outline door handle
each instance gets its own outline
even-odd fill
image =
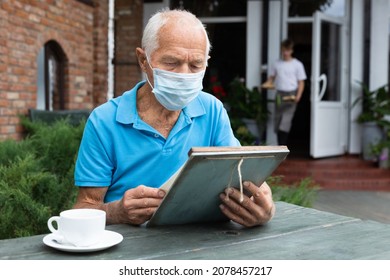
[[[327,78],[326,74],[321,74],[318,79],[318,83],[321,83],[322,80],[323,84],[320,90],[318,97],[318,101],[322,101],[321,100],[323,97],[325,93],[327,86]]]

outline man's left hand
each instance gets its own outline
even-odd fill
[[[220,206],[221,211],[231,220],[247,227],[251,227],[265,224],[272,218],[275,212],[275,206],[272,197],[272,191],[265,181],[260,187],[251,182],[243,182],[244,189],[253,195],[250,197],[244,195],[244,200],[240,202],[241,195],[240,190],[233,188],[227,188],[220,196],[223,203]]]

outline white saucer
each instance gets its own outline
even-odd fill
[[[53,234],[49,234],[44,237],[43,239],[43,243],[50,247],[63,251],[70,252],[92,252],[106,249],[113,246],[118,244],[123,240],[123,236],[120,234],[116,232],[105,230],[102,240],[98,243],[87,247],[77,247],[73,245],[69,244],[61,244],[54,240],[53,238]]]

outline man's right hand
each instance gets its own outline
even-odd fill
[[[140,225],[149,220],[156,210],[161,203],[165,193],[163,190],[148,187],[141,185],[133,189],[126,191],[123,197],[120,201],[118,206],[119,208],[118,210],[121,215],[121,219],[123,223],[128,223],[136,225]]]
[[[104,203],[104,198],[108,188],[106,187],[80,187],[77,199],[74,208],[91,208],[100,209],[106,211],[106,216],[107,224],[114,224],[123,223],[139,225],[149,220],[160,204],[166,193],[162,190],[141,185],[135,188],[127,190],[121,200],[114,201],[109,203]]]

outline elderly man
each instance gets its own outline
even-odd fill
[[[211,95],[202,91],[202,80],[206,69],[210,45],[205,28],[197,18],[189,12],[176,10],[164,10],[154,15],[149,21],[144,31],[141,48],[135,49],[140,67],[147,77],[147,81],[140,82],[133,89],[95,109],[88,120],[78,154],[75,173],[75,185],[80,186],[75,208],[98,208],[106,211],[108,224],[125,223],[139,225],[149,220],[160,204],[165,194],[159,187],[187,160],[187,153],[193,146],[239,146],[238,140],[234,137],[227,114],[221,103]],[[264,224],[270,220],[275,212],[270,187],[265,183],[259,187],[251,182],[244,182],[244,187],[251,195],[240,202],[240,191],[230,188],[220,195],[221,200],[220,209],[230,219],[247,227]]]

